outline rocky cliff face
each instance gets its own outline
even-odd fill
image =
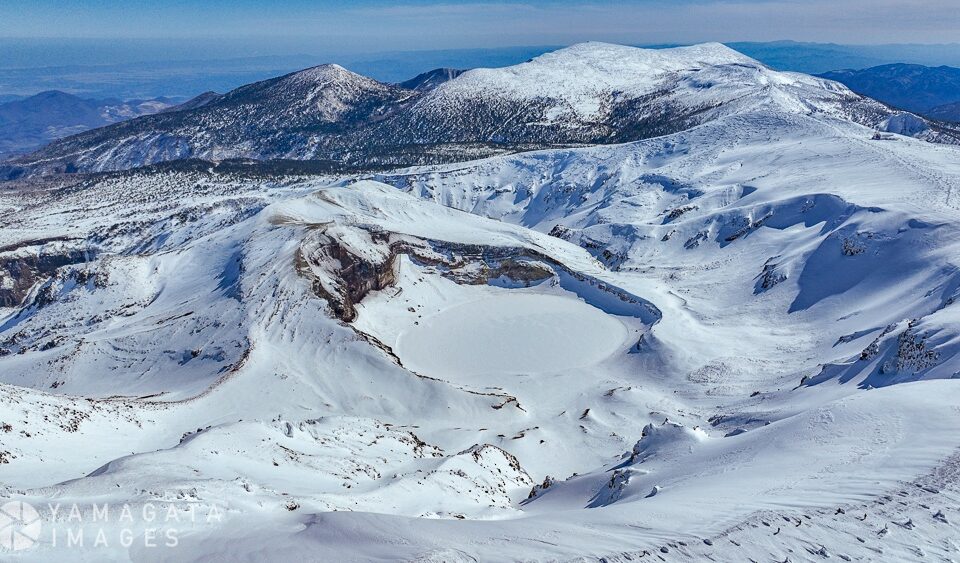
[[[95,253],[83,249],[56,247],[59,240],[39,240],[25,242],[14,247],[0,249],[0,308],[8,308],[20,306],[33,288],[39,283],[53,276],[60,267],[86,262],[94,258]]]

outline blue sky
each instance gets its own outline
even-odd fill
[[[126,38],[260,40],[264,52],[282,53],[328,51],[372,52],[396,49],[436,49],[514,45],[566,44],[591,39],[627,43],[722,41],[765,41],[781,39],[846,43],[960,43],[960,11],[957,0],[559,0],[485,0],[462,2],[427,0],[383,1],[292,0],[273,2],[246,0],[0,0],[0,38],[23,37],[73,38]]]

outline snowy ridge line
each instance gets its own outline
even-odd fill
[[[548,148],[620,143],[672,134],[728,116],[759,109],[796,115],[828,115],[875,129],[940,143],[958,144],[960,133],[954,128],[895,110],[830,81],[796,73],[777,72],[718,43],[659,50],[587,42],[549,53],[522,64],[501,69],[476,69],[457,75],[433,88],[410,90],[357,75],[336,65],[323,65],[239,88],[198,107],[148,116],[66,138],[0,167],[0,178],[13,179],[63,173],[94,173],[130,169],[164,162],[184,161],[184,166],[250,159],[265,161],[311,161],[345,169],[364,167],[369,170],[462,161],[499,154]]]

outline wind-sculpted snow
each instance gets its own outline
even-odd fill
[[[381,177],[404,190],[461,209],[533,228],[580,245],[612,269],[628,276],[662,280],[687,289],[669,291],[682,310],[704,311],[691,303],[709,286],[710,309],[729,302],[739,317],[746,314],[744,301],[804,323],[824,323],[841,330],[823,347],[830,350],[839,337],[860,333],[859,339],[844,339],[846,347],[894,322],[930,315],[954,299],[956,267],[950,257],[957,240],[953,194],[957,184],[956,150],[903,141],[894,147],[871,141],[867,131],[831,118],[777,116],[769,113],[751,113],[721,120],[678,135],[621,146],[535,153]],[[933,368],[937,354],[928,351],[918,369],[892,380],[916,379]],[[885,339],[885,345],[896,349],[901,345]],[[715,293],[721,287],[726,299]]]
[[[930,560],[955,558],[960,505],[957,404],[960,343],[957,188],[960,183],[960,150],[913,139],[872,140],[874,131],[808,97],[821,87],[800,76],[772,86],[764,103],[739,101],[682,132],[625,144],[559,149],[349,177],[273,177],[199,167],[193,171],[146,170],[0,192],[0,496],[41,506],[45,529],[77,527],[62,517],[55,523],[46,502],[79,505],[88,541],[83,549],[44,537],[23,558],[158,560],[645,560]],[[156,524],[94,521],[93,502],[223,514],[220,519],[158,524],[179,533],[177,546],[145,546]],[[649,58],[637,73],[659,77],[702,65],[696,80],[707,80],[716,64],[735,64],[745,76],[788,79],[712,46]],[[536,75],[551,92],[544,70],[564,60],[578,65],[615,48],[593,45],[517,67],[498,77]],[[487,81],[486,71],[444,82],[409,103],[420,104],[465,78]],[[576,123],[574,113],[606,110],[578,105],[561,122]],[[108,531],[108,546],[92,545],[97,529]],[[126,546],[115,538],[126,527],[137,541]],[[510,86],[502,94],[516,100],[527,93]]]

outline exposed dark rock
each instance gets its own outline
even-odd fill
[[[0,256],[0,307],[15,307],[20,306],[32,288],[38,283],[51,277],[60,267],[86,262],[93,259],[93,253],[85,250],[66,250],[59,252],[46,252],[42,250],[35,254],[19,253],[11,257],[4,257],[3,254],[9,254],[13,252],[3,252]],[[32,246],[29,243],[23,246]]]

